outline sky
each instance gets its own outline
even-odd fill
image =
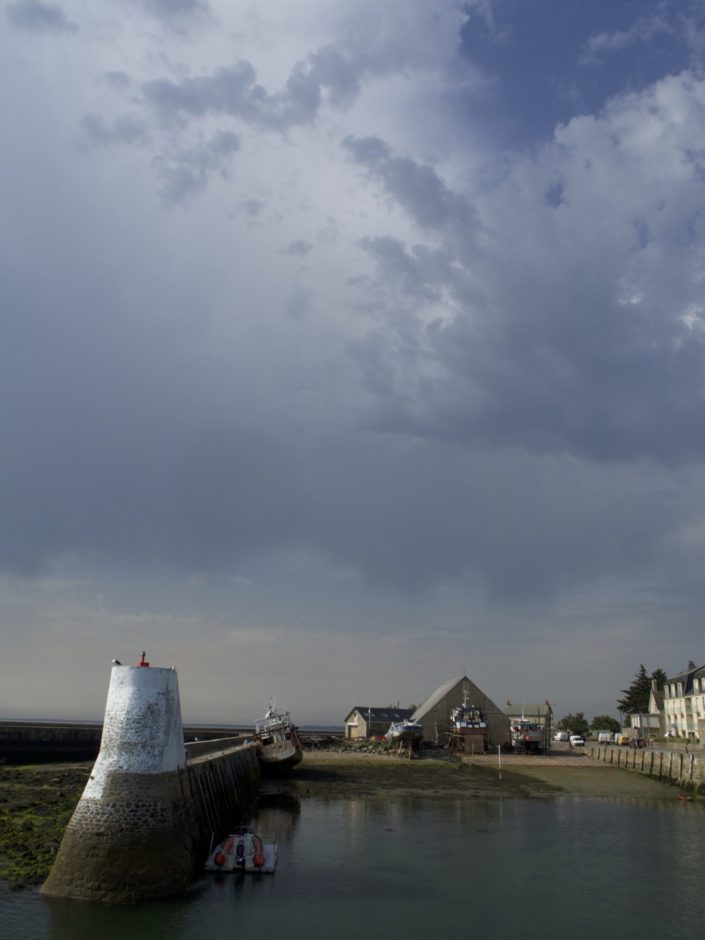
[[[705,557],[705,10],[699,0],[269,0],[5,0],[0,9],[0,122],[0,441],[0,717],[101,718],[113,658],[177,667],[184,721],[251,722],[271,696],[301,724],[339,724],[354,705],[418,704],[449,678],[466,673],[495,703],[549,701],[557,713],[616,714],[616,701],[641,664],[675,675],[691,660],[704,663]]]

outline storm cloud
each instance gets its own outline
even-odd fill
[[[49,33],[74,32],[78,31],[78,25],[67,17],[62,7],[56,4],[45,3],[40,0],[16,0],[16,2],[9,3],[6,8],[7,19],[11,26],[17,29],[38,33]]]
[[[702,614],[704,405],[705,79],[693,61],[697,21],[684,51],[682,26],[666,29],[670,4],[650,3],[639,17],[612,10],[599,16],[575,4],[568,65],[546,27],[544,52],[576,95],[532,102],[541,114],[522,138],[527,113],[495,114],[518,80],[512,51],[523,33],[503,28],[519,11],[513,3],[364,2],[335,9],[321,0],[253,9],[248,4],[125,2],[121,22],[69,0],[61,6],[20,2],[8,5],[0,49],[15,78],[0,90],[0,119],[13,130],[0,154],[6,224],[0,234],[2,436],[7,457],[0,465],[0,572],[7,590],[2,615],[20,656],[23,630],[43,639],[54,655],[68,636],[98,661],[118,636],[142,648],[148,635],[175,660],[182,656],[206,686],[237,650],[247,660],[242,695],[254,696],[253,674],[266,669],[296,699],[312,657],[321,673],[340,675],[339,660],[359,665],[301,709],[320,719],[343,695],[376,697],[394,678],[417,699],[456,670],[458,650],[472,649],[494,697],[577,695],[566,707],[610,711],[610,687],[622,688],[642,659],[671,670],[698,650],[664,661],[670,643],[694,644]],[[604,669],[584,652],[601,684],[560,682],[545,663],[564,644],[586,644],[590,637],[614,637],[615,655]],[[671,67],[636,84],[617,68],[655,44],[668,43]],[[535,672],[507,663],[508,644],[524,644]],[[205,690],[195,698],[215,718]],[[41,34],[73,33],[70,42]]]

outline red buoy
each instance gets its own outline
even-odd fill
[[[225,856],[222,852],[218,852],[214,857],[214,863],[218,866],[222,866],[225,862]]]

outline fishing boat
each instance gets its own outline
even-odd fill
[[[205,865],[206,870],[227,872],[240,871],[251,873],[273,873],[276,868],[278,853],[278,845],[273,842],[264,842],[260,836],[248,829],[240,829],[231,834],[210,853]]]
[[[486,752],[488,741],[488,731],[486,717],[480,708],[470,703],[467,689],[465,689],[462,703],[452,709],[450,715],[449,748],[467,753],[480,754]]]
[[[527,718],[522,715],[522,717],[513,719],[510,727],[510,731],[512,747],[515,751],[538,752],[544,750],[544,735],[541,727],[538,723]]]
[[[277,773],[288,772],[304,758],[297,727],[293,723],[287,711],[279,711],[274,700],[270,700],[265,716],[255,722],[255,736],[258,743],[258,755],[263,770]]]

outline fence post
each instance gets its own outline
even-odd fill
[[[652,751],[651,752],[650,759],[650,763],[649,776],[653,776],[654,753],[653,751]]]

